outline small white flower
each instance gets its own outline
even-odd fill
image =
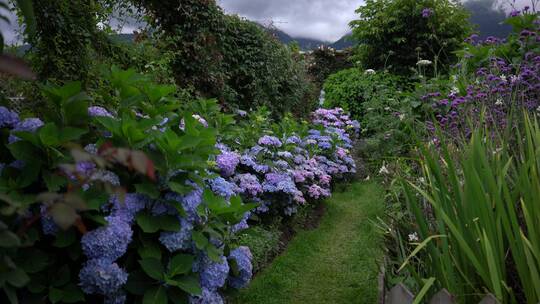
[[[458,79],[458,76],[456,75],[452,75],[451,78],[453,83],[456,83]]]
[[[510,77],[510,81],[511,83],[515,83],[519,80],[518,76],[514,75],[511,75]]]
[[[501,98],[498,98],[496,102],[495,103],[496,106],[502,106],[503,104],[503,102]]]
[[[425,178],[424,177],[420,177],[419,180],[420,183],[425,183]]]
[[[432,61],[428,60],[421,60],[417,62],[417,65],[420,66],[428,66],[432,64]]]
[[[379,174],[386,174],[386,175],[390,174],[390,173],[388,169],[384,164],[380,169],[379,172]]]
[[[399,120],[402,121],[405,119],[406,115],[404,114],[400,114],[399,116]]]
[[[392,109],[389,107],[385,107],[384,110],[389,111]]]
[[[450,94],[451,93],[453,95],[457,95],[459,93],[459,89],[458,88],[454,86],[451,90]]]
[[[375,109],[371,108],[367,108],[367,111],[373,111]]]
[[[376,72],[375,70],[371,69],[367,69],[364,73],[364,74],[369,75],[375,74]]]
[[[500,76],[501,80],[503,80],[505,83],[507,80],[507,79],[506,75],[502,75]]]
[[[540,105],[536,110],[536,111],[540,113]]]
[[[419,241],[419,238],[417,232],[414,232],[410,234],[409,233],[408,238],[410,242],[415,242]]]

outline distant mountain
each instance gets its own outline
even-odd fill
[[[471,13],[470,22],[475,25],[480,37],[484,39],[489,36],[493,36],[503,38],[510,34],[512,30],[511,26],[503,23],[507,16],[503,8],[495,6],[492,0],[469,0],[463,4]]]
[[[330,47],[331,47],[338,50],[346,49],[352,47],[356,44],[353,37],[352,38],[352,33],[348,33],[337,41],[330,45]]]
[[[275,37],[284,44],[288,44],[295,41],[299,44],[300,49],[305,51],[315,49],[321,45],[325,45],[329,43],[323,41],[315,39],[307,38],[294,38],[289,35],[283,31],[276,28],[265,28],[269,33]]]

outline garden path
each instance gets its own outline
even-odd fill
[[[267,304],[306,303],[310,304],[343,303],[376,303],[377,291],[378,260],[383,254],[381,247],[382,238],[372,221],[384,213],[384,193],[382,187],[376,183],[354,182],[343,191],[334,193],[333,197],[325,202],[327,211],[317,229],[300,231],[289,244],[285,252],[274,260],[268,267],[256,276],[248,288],[240,292],[230,299],[230,303],[245,304]]]

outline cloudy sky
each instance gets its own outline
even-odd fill
[[[315,38],[327,41],[336,41],[349,31],[348,23],[356,17],[354,12],[363,2],[363,0],[219,0],[220,5],[229,13],[237,13],[250,19],[265,24],[273,21],[275,26],[283,30],[294,37],[300,37]]]
[[[365,1],[361,0],[217,0],[227,13],[238,14],[247,18],[267,25],[271,23],[296,38],[301,37],[314,38],[331,42],[336,41],[349,31],[348,23],[356,17],[354,11],[358,7]],[[0,29],[4,35],[8,43],[16,41],[13,25],[17,23],[11,15],[12,22],[11,26],[0,20]],[[517,0],[520,6],[532,0]],[[505,2],[510,2],[514,0],[498,0]],[[127,26],[126,30],[131,28]]]

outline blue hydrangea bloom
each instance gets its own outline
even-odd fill
[[[112,212],[117,215],[122,215],[127,221],[131,223],[134,219],[137,213],[144,209],[150,204],[150,200],[145,196],[140,194],[134,193],[127,193],[124,198],[124,201],[120,201],[117,195],[111,196],[110,201]]]
[[[280,157],[286,158],[289,159],[293,158],[293,156],[291,152],[285,151],[280,151],[276,154]]]
[[[245,154],[241,156],[240,162],[244,165],[250,167],[254,170],[259,173],[265,173],[269,171],[269,166],[265,165],[261,165],[257,163],[256,162],[253,156],[248,154]]]
[[[233,196],[236,195],[239,190],[236,184],[228,182],[228,181],[221,177],[218,177],[207,181],[212,191],[216,194],[220,196],[228,199]]]
[[[125,292],[120,291],[115,294],[106,296],[104,300],[104,304],[124,304],[126,301],[126,296]]]
[[[47,209],[47,205],[41,205],[40,208],[41,218],[41,222],[43,233],[46,235],[54,235],[58,232],[59,228],[50,215],[48,215]]]
[[[295,144],[297,145],[301,143],[303,141],[299,138],[301,137],[295,136],[290,136],[292,137],[288,137],[286,141],[287,144]]]
[[[116,264],[106,259],[91,259],[84,264],[79,274],[80,286],[85,293],[90,294],[111,295],[116,294],[123,285],[127,282],[128,274]]]
[[[207,288],[203,288],[202,290],[202,294],[199,296],[191,296],[189,300],[189,304],[223,304],[224,302],[222,297],[218,291],[216,290],[212,290]]]
[[[253,268],[252,263],[252,256],[251,252],[249,248],[245,246],[242,246],[235,249],[230,252],[229,260],[234,260],[237,267],[237,275],[231,275],[228,281],[230,286],[237,289],[245,288],[249,283],[251,281]]]
[[[186,220],[180,217],[180,225],[181,227],[179,231],[175,232],[161,232],[159,239],[160,243],[164,246],[171,252],[175,252],[175,251],[187,249],[191,247],[191,238],[193,227],[193,225]]]
[[[125,216],[118,215],[114,215],[106,218],[109,224],[89,232],[84,235],[81,240],[81,243],[84,254],[90,259],[103,258],[113,261],[124,255],[131,240],[133,232],[129,223],[129,219],[126,219]]]
[[[264,191],[272,193],[281,192],[294,195],[299,192],[294,182],[289,174],[269,173],[265,175],[265,180],[262,185]]]
[[[197,223],[201,221],[201,219],[197,212],[197,208],[202,202],[202,196],[203,190],[197,186],[197,188],[182,198],[181,204],[187,214],[187,220],[193,223]]]
[[[15,124],[15,125],[11,132],[34,132],[43,126],[44,124],[40,119],[36,118],[28,118],[26,119]],[[15,142],[21,139],[12,134],[8,137],[8,142],[11,143]]]
[[[193,272],[199,272],[201,285],[202,287],[207,289],[214,290],[224,286],[229,272],[229,266],[225,257],[221,257],[221,262],[216,262],[212,261],[209,257],[202,253],[198,262],[194,263],[193,268]]]
[[[7,128],[12,128],[19,122],[19,118],[18,114],[6,108],[7,107],[0,106],[0,128],[9,127]]]
[[[233,226],[232,227],[231,229],[233,233],[237,233],[238,232],[249,228],[248,221],[251,215],[251,211],[250,213],[249,211],[245,213],[241,221],[237,224]]]

